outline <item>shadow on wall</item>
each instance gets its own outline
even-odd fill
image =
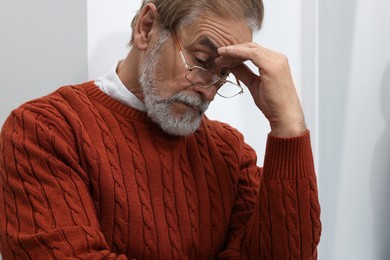
[[[320,245],[320,259],[336,259],[340,246],[337,238],[340,215],[340,197],[343,192],[342,181],[349,173],[341,171],[344,164],[344,154],[346,147],[347,112],[349,104],[348,98],[353,90],[351,84],[352,68],[354,57],[353,51],[355,44],[354,40],[356,32],[357,0],[351,0],[339,1],[334,0],[330,1],[319,1],[319,30],[319,44],[318,48],[319,58],[318,78],[319,82],[319,152],[319,188],[322,211],[321,215],[323,226],[323,230]]]
[[[380,97],[382,113],[386,121],[386,127],[375,147],[374,153],[374,157],[372,161],[371,194],[372,203],[373,207],[374,227],[375,250],[378,254],[378,260],[386,260],[390,259],[390,180],[390,101],[390,61],[385,69],[382,81],[381,90],[381,97]]]

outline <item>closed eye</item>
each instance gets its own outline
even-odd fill
[[[194,55],[194,60],[196,64],[200,66],[205,68],[208,64],[208,62],[199,58],[195,56]]]

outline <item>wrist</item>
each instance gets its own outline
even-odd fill
[[[307,130],[307,129],[306,125],[304,121],[301,121],[292,123],[276,124],[271,124],[271,130],[270,134],[271,136],[280,137],[284,137],[286,138],[299,136],[304,134]]]

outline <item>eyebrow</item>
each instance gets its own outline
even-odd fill
[[[207,47],[212,50],[212,51],[217,52],[218,48],[208,37],[203,37],[199,40],[199,44],[203,45]]]

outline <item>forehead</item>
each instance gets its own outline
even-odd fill
[[[231,18],[227,18],[215,15],[216,14],[203,14],[196,21],[189,26],[184,28],[180,33],[184,41],[188,44],[197,43],[216,51],[218,47],[248,42],[252,41],[252,31],[244,19],[238,21]]]

